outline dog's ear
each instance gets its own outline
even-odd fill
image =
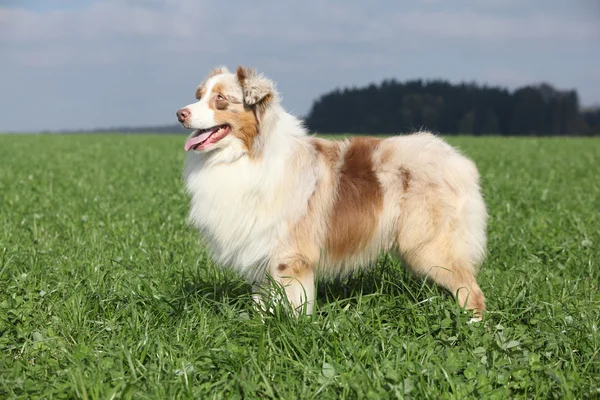
[[[266,105],[274,98],[275,92],[274,83],[270,80],[260,75],[258,75],[254,69],[239,66],[237,69],[237,76],[243,90],[244,102],[247,104],[252,106],[257,105]]]

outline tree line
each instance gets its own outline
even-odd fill
[[[439,80],[431,81],[415,80],[402,83],[395,80],[384,80],[381,84],[358,88],[337,89],[323,95],[314,102],[305,122],[310,130],[323,133],[391,134],[426,129],[445,134],[498,135],[600,135],[600,108],[581,110],[577,93],[573,90],[560,91],[547,84],[531,85],[519,88],[513,91],[503,88],[469,83],[455,84]]]

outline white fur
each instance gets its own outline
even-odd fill
[[[186,127],[192,129],[207,129],[215,126],[216,124],[214,112],[208,105],[209,101],[209,96],[205,96],[194,103],[187,105],[186,107],[191,113],[190,121],[186,121],[187,125]],[[210,93],[212,89],[217,82],[219,77],[218,76],[214,76],[207,81],[206,86],[206,93]]]
[[[272,114],[263,121],[263,155],[260,163],[241,155],[241,144],[231,135],[225,138],[230,141],[227,146],[209,153],[188,152],[184,174],[187,189],[192,197],[189,219],[201,232],[216,261],[226,266],[232,267],[254,282],[263,279],[269,257],[280,243],[286,240],[289,222],[300,218],[306,211],[307,200],[314,190],[316,179],[315,171],[311,168],[299,176],[291,177],[287,174],[287,166],[294,150],[298,145],[298,137],[304,136],[305,132],[297,119],[285,113],[280,106],[274,105]]]

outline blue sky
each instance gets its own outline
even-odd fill
[[[362,85],[387,79],[440,78],[454,82],[471,81],[514,88],[525,84],[546,81],[561,89],[577,89],[582,105],[600,105],[600,3],[596,0],[547,1],[487,0],[430,0],[365,2],[352,0],[323,2],[306,0],[301,2],[169,0],[40,0],[10,1],[0,1],[0,52],[2,56],[0,86],[4,95],[0,97],[0,131],[29,131],[120,126],[141,126],[176,123],[175,110],[192,101],[196,86],[213,66],[224,65],[233,70],[238,64],[254,66],[278,82],[285,108],[298,115],[304,115],[319,95],[337,87]]]

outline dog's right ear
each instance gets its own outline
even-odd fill
[[[263,106],[269,103],[275,96],[275,92],[274,83],[270,80],[260,75],[258,75],[254,69],[239,66],[237,69],[237,76],[243,90],[244,102],[250,106],[259,105]]]

